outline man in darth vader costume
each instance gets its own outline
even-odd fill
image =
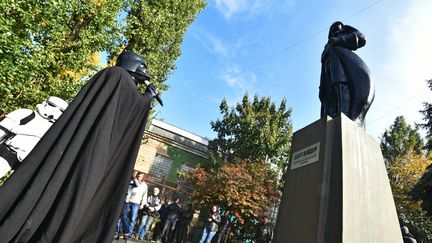
[[[334,118],[342,113],[355,122],[361,127],[365,127],[364,120],[367,112],[374,98],[374,89],[369,69],[362,59],[353,52],[366,44],[366,38],[360,31],[350,26],[338,21],[331,25],[328,36],[328,40],[321,57],[321,61],[322,65],[319,92],[319,97],[322,103],[321,110],[321,118],[329,116]]]
[[[111,242],[116,222],[120,214],[122,203],[126,194],[131,172],[133,168],[147,120],[152,100],[158,96],[158,92],[150,83],[144,59],[134,53],[125,51],[119,57],[116,66],[107,68],[97,73],[81,90],[68,107],[42,138],[32,151],[24,160],[22,164],[0,188],[0,234],[2,242],[80,242],[97,243]],[[147,90],[143,95],[137,91],[137,84],[147,83]]]

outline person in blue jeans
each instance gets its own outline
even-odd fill
[[[218,207],[217,205],[213,205],[211,209],[211,211],[206,219],[206,225],[203,231],[203,233],[201,239],[199,243],[210,243],[213,237],[214,237],[218,230],[219,223],[221,222],[221,218],[219,214],[218,213]]]
[[[143,211],[140,225],[137,232],[137,236],[138,240],[142,240],[150,227],[151,224],[154,218],[158,215],[158,211],[161,207],[161,204],[160,199],[158,196],[160,191],[159,188],[155,187],[153,189],[153,194],[148,197],[145,205]]]
[[[131,212],[131,217],[129,223],[129,227],[128,236],[131,236],[134,229],[138,214],[139,209],[143,209],[147,201],[147,193],[148,187],[146,183],[145,183],[143,179],[145,174],[141,173],[137,173],[136,180],[133,181],[136,183],[135,187],[132,187],[129,200],[129,208]]]
[[[120,217],[116,225],[115,233],[114,237],[115,239],[119,239],[120,235],[120,228],[121,228],[125,236],[128,236],[129,228],[129,220],[128,216],[129,212],[129,201],[133,187],[136,187],[136,178],[138,173],[139,172],[134,170],[133,173],[131,180],[129,184],[126,198],[123,205]]]
[[[136,219],[138,215],[138,211],[140,208],[144,208],[144,204],[146,203],[147,195],[147,184],[143,180],[144,174],[140,172],[136,174],[134,179],[130,182],[126,199],[124,203],[121,215],[121,223],[122,225],[124,238],[126,239],[130,238],[135,225]],[[131,214],[131,218],[129,220],[129,210]]]
[[[119,218],[117,224],[116,223],[115,233],[113,238],[118,240],[120,235],[119,236],[120,229],[122,226],[121,222],[121,218]]]

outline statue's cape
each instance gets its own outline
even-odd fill
[[[348,80],[348,84],[350,88],[351,101],[357,103],[350,106],[353,107],[363,107],[367,104],[371,104],[374,97],[374,87],[371,79],[370,72],[368,67],[360,57],[353,52],[345,48],[336,46],[333,47],[335,52],[343,66],[343,69]]]
[[[112,67],[100,71],[84,86],[59,119],[48,131],[11,177],[0,188],[0,236],[2,242],[90,242],[95,243],[111,242],[114,230],[125,196],[148,116],[152,98],[151,94],[140,94],[130,74],[122,68]]]

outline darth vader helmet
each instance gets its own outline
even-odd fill
[[[143,83],[147,80],[151,80],[147,70],[147,67],[143,58],[137,54],[131,51],[127,51],[125,50],[118,57],[116,65],[125,69],[133,76],[137,83]]]
[[[55,122],[60,116],[67,107],[68,103],[62,99],[57,97],[51,96],[53,97],[49,97],[46,101],[44,101],[40,104],[36,105],[37,110],[40,115],[46,119],[52,122]]]

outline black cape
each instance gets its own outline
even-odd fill
[[[149,94],[140,94],[130,74],[119,66],[101,70],[85,85],[59,119],[47,132],[22,164],[0,189],[0,242],[57,242],[62,243],[85,242],[111,242],[117,220],[126,195],[127,188],[145,127],[153,96]]]
[[[322,106],[321,118],[332,114],[337,108],[337,96],[334,90],[334,86],[337,82],[346,81],[349,87],[350,102],[349,107],[349,114],[345,114],[351,119],[364,121],[364,118],[374,98],[375,92],[369,68],[363,60],[357,55],[353,51],[365,45],[365,36],[352,26],[344,25],[346,31],[342,33],[345,41],[337,46],[326,45],[322,55],[322,61],[320,87],[319,97],[325,109]],[[331,75],[326,74],[326,67]]]
[[[334,50],[339,58],[345,70],[345,74],[348,78],[350,88],[351,102],[350,106],[352,110],[352,114],[356,119],[360,114],[361,112],[367,112],[370,105],[374,96],[374,89],[369,69],[363,60],[357,55],[351,51],[345,48],[338,47],[334,47]],[[366,105],[366,111],[364,110]]]

